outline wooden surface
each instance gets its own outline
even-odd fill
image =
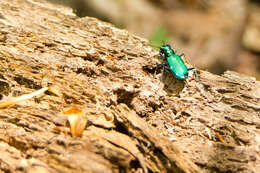
[[[197,83],[192,72],[186,81],[178,81],[171,75],[165,72],[161,78],[161,73],[155,73],[156,64],[160,62],[157,51],[153,50],[145,39],[140,38],[93,18],[78,18],[67,8],[40,1],[28,0],[6,0],[0,2],[0,91],[2,102],[16,96],[28,94],[47,86],[55,88],[56,93],[46,92],[43,96],[28,100],[0,110],[0,171],[5,172],[159,172],[260,172],[259,140],[260,136],[260,83],[253,78],[232,72],[227,72],[222,76],[215,75],[199,70],[201,84]],[[73,137],[67,133],[57,131],[56,126],[66,125],[66,120],[60,114],[63,109],[74,106],[85,111],[88,122],[82,137]]]

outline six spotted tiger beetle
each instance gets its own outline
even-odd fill
[[[166,60],[166,64],[158,64],[156,68],[157,68],[160,66],[164,67],[163,68],[163,71],[166,70],[170,72],[177,78],[183,80],[187,78],[188,76],[188,71],[193,70],[194,70],[197,80],[200,84],[200,82],[197,71],[194,67],[190,68],[187,68],[181,57],[181,56],[185,55],[182,53],[178,55],[177,54],[176,55],[177,51],[172,50],[171,46],[168,44],[166,44],[160,47],[160,55],[163,60]]]

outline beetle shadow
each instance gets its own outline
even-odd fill
[[[178,79],[171,74],[170,72],[164,71],[161,75],[161,80],[164,84],[164,88],[163,89],[168,93],[166,94],[172,95],[176,95],[178,96],[184,88],[185,86],[185,82],[182,80]]]

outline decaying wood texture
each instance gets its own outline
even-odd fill
[[[73,14],[71,9],[35,0],[1,0],[0,5],[0,82],[1,103],[9,98],[31,93],[42,88],[51,86],[55,88],[56,93],[46,92],[44,96],[38,97],[24,101],[0,110],[0,172],[155,172],[185,172],[189,173],[204,172],[260,172],[260,83],[252,77],[244,76],[234,72],[227,72],[221,76],[214,75],[204,71],[199,71],[201,84],[197,83],[192,73],[185,82],[177,80],[171,75],[165,72],[161,79],[161,73],[155,72],[156,64],[160,62],[157,51],[153,50],[145,40],[93,18],[78,18]],[[66,119],[59,115],[63,109],[72,106],[84,110],[88,122],[82,137],[73,137],[69,134],[57,131],[55,127],[66,125]]]

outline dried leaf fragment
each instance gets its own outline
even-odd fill
[[[23,96],[13,97],[11,98],[6,101],[5,101],[1,103],[0,104],[0,109],[7,108],[5,107],[11,106],[17,103],[30,99],[36,96],[38,96],[48,90],[48,87],[45,87],[29,94],[21,95]]]
[[[70,128],[63,126],[57,126],[56,125],[55,130],[65,133],[69,134],[70,132]]]
[[[82,135],[87,123],[87,118],[86,120],[85,112],[81,109],[79,109],[75,107],[71,107],[63,109],[61,113],[64,115],[65,115],[69,118],[68,119],[70,126],[70,131],[73,137],[78,136],[78,137],[82,136]]]
[[[221,134],[217,132],[216,135],[218,139],[221,143],[224,143],[224,140]]]

